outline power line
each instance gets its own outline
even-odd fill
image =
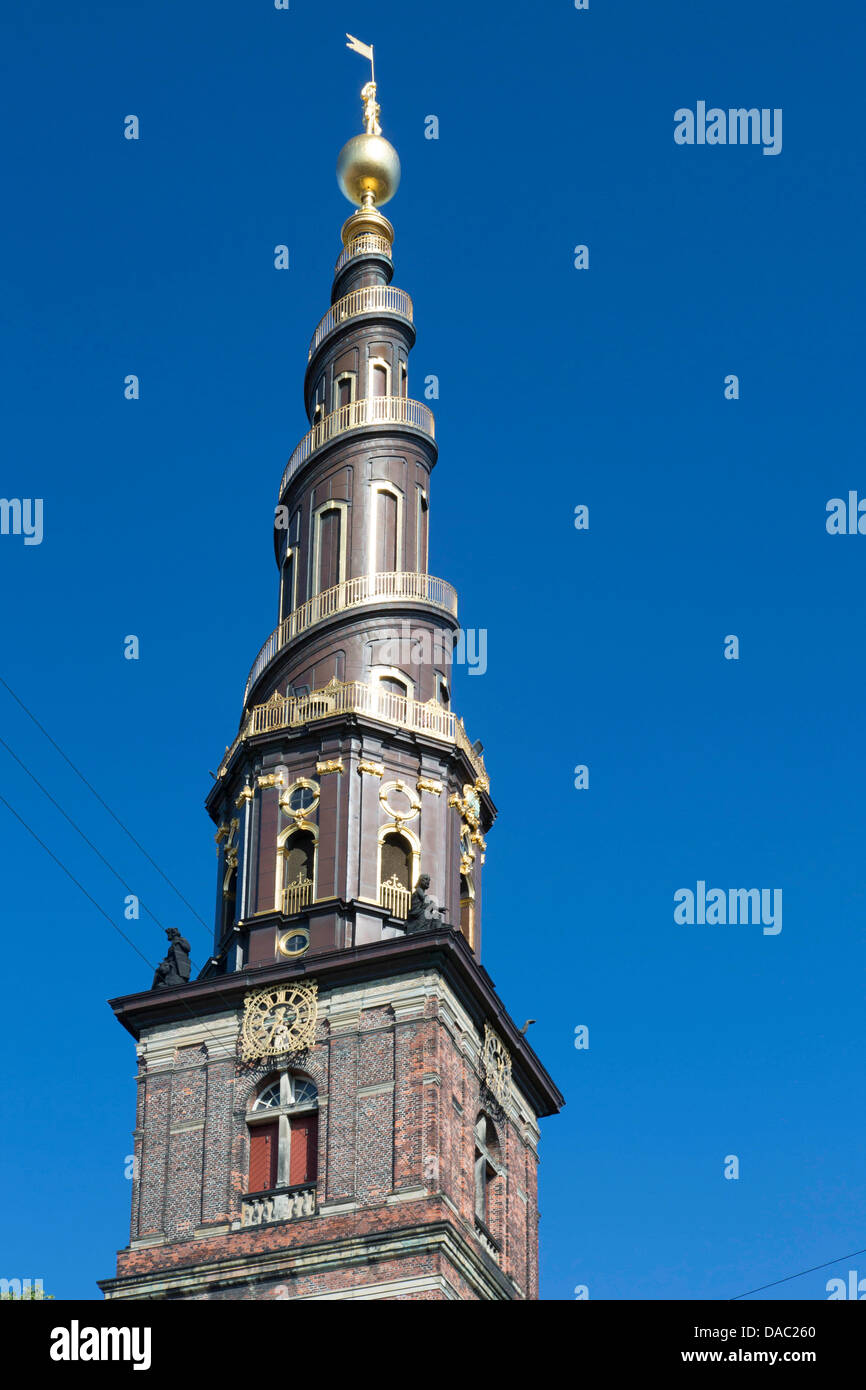
[[[138,897],[130,886],[81,829],[75,821],[18,756],[5,740],[0,737],[0,743],[60,813],[128,892],[136,897],[142,908],[161,929],[165,930],[164,924],[156,916]]]
[[[85,842],[125,888],[132,894],[133,889],[80,828],[59,802],[52,795],[17,755],[11,747],[0,736],[0,743],[22,768],[47,798],[73,827]],[[153,969],[152,961],[145,957],[135,944],[116,924],[113,920],[53,853],[44,843],[23,818],[19,816],[4,798],[0,795],[0,801],[10,809],[16,817],[68,876],[81,890],[89,900],[121,935],[147,963]],[[58,750],[89,789],[93,790],[82,774],[74,766],[59,747],[38,722],[33,715],[29,715],[49,740]],[[163,924],[149,908],[139,900],[140,904],[157,925],[164,931],[166,930]],[[185,1002],[185,1006],[190,1016],[202,1021],[202,1015]],[[1,676],[0,681],[10,692],[26,712],[30,713]],[[229,1008],[234,1008],[233,1004],[223,996],[221,992],[217,991],[217,997]],[[127,830],[110,809],[106,806],[122,829]],[[126,831],[134,843],[138,844],[130,832]],[[203,921],[193,908],[192,910],[199,921]],[[170,883],[166,875],[159,870],[163,878]],[[99,794],[94,791],[94,795],[101,801]],[[175,890],[185,903],[185,901],[179,891]],[[195,967],[196,963],[191,959],[191,965]],[[151,857],[142,849],[148,859]]]
[[[0,800],[19,822],[45,851],[112,927],[132,948],[136,953],[151,969],[155,969],[152,962],[148,959],[135,943],[114,921],[111,917],[66,866],[6,799],[0,793]],[[225,1041],[212,1032],[200,1014],[196,1012],[186,1000],[180,1000],[186,1010],[195,1021],[201,1024],[206,1032],[218,1043],[221,1052],[225,1047]]]
[[[750,1295],[803,1276],[804,1275],[831,1266],[844,1260],[853,1258],[858,1255],[866,1253],[866,1247],[862,1250],[859,1250],[796,1273],[734,1297],[729,1301],[736,1301]]]
[[[175,885],[102,797],[89,782],[30,710],[0,675],[0,683],[20,706],[44,736],[60,754],[64,760],[145,857],[202,925],[209,931],[208,925]]]
[[[111,917],[80,882],[44,842],[24,819],[0,793],[0,800],[62,870],[109,923],[150,967],[156,969],[135,943],[114,921]]]

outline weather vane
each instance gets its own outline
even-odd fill
[[[366,229],[381,236],[383,227],[390,228],[386,219],[372,220],[372,210],[380,208],[392,198],[400,183],[400,162],[397,152],[383,135],[379,121],[380,107],[376,100],[376,89],[373,46],[365,44],[351,34],[347,34],[347,48],[369,59],[371,66],[371,78],[361,90],[365,127],[364,133],[353,136],[343,147],[337,160],[337,177],[340,188],[348,200],[367,213]],[[388,236],[393,237],[393,229],[389,229]]]
[[[361,95],[364,105],[364,116],[366,127],[366,134],[380,136],[382,132],[379,120],[380,107],[376,100],[376,90],[373,46],[365,44],[353,36],[347,33],[346,37],[349,41],[347,47],[369,59],[371,63],[371,81],[362,87]]]

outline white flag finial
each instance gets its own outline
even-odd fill
[[[351,50],[359,53],[370,60],[371,64],[371,81],[375,82],[374,61],[374,50],[372,45],[367,45],[362,42],[347,32],[346,36],[349,41],[346,46]]]

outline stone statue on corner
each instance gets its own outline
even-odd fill
[[[405,929],[407,935],[414,934],[445,925],[443,910],[429,893],[430,879],[429,875],[423,874],[419,878],[412,896]]]
[[[158,965],[155,972],[152,989],[167,988],[185,984],[189,981],[191,972],[190,957],[190,944],[176,927],[166,929],[169,945],[166,957]]]

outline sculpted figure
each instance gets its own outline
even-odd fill
[[[435,900],[429,893],[430,879],[429,875],[423,874],[419,878],[412,896],[408,915],[406,921],[406,935],[415,934],[444,924],[444,913]]]
[[[181,934],[177,928],[168,928],[166,934],[170,943],[166,956],[158,965],[155,972],[152,989],[168,988],[187,983],[191,975],[190,954],[190,943]]]
[[[367,135],[381,136],[381,127],[379,121],[380,107],[376,100],[376,85],[372,81],[364,86],[361,93],[364,104],[364,116]]]

